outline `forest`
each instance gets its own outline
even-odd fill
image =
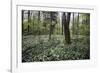
[[[71,60],[83,60],[90,59],[90,13],[71,12],[67,12],[51,11],[46,11],[28,10],[22,10],[21,13],[21,18],[22,36],[22,62],[36,62],[53,61]]]

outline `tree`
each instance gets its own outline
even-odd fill
[[[73,23],[72,30],[73,38],[75,33],[74,30],[75,32],[74,27],[74,11],[73,13]]]
[[[50,22],[50,28],[49,39],[51,39],[51,34],[53,34],[55,26],[57,22],[57,17],[58,13],[56,12],[50,12],[50,20],[51,24]]]
[[[67,14],[67,20],[66,18],[66,14],[67,13],[63,12],[63,16],[62,17],[63,21],[62,22],[64,26],[64,30],[65,40],[65,44],[70,44],[71,43],[70,38],[70,32],[69,28],[70,18],[71,13],[69,11]]]
[[[30,22],[30,10],[28,10],[28,22]]]
[[[24,34],[24,10],[22,10],[22,34]]]
[[[34,11],[32,12],[33,14],[33,35],[34,33],[34,23],[35,25],[34,21],[35,23]]]
[[[30,24],[29,26],[30,22],[30,10],[28,10],[28,22],[27,31],[28,35],[30,31]]]
[[[40,26],[39,28],[40,24],[40,11],[38,11],[38,33],[40,36]]]
[[[78,12],[77,19],[77,38],[79,34],[79,14]]]
[[[63,27],[64,29],[63,25],[64,27],[63,23],[62,21],[62,34],[63,36],[63,29],[64,31]],[[62,20],[63,22],[63,14],[62,16]]]
[[[46,35],[46,26],[47,28],[46,21],[46,12],[43,12],[43,25],[45,28],[44,30],[45,32]]]

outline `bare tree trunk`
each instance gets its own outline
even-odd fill
[[[29,34],[30,30],[30,26],[28,24],[28,30],[27,31],[29,36],[30,32]]]
[[[44,25],[45,29],[44,30],[45,34],[47,34],[46,31],[46,21],[45,23],[46,19],[46,13],[45,12],[43,13],[44,17]]]
[[[66,17],[66,13],[64,11],[63,16],[63,20],[64,30],[65,40],[65,44],[70,44],[71,43],[70,38],[70,30],[69,30],[70,18],[71,13],[68,12],[67,15],[67,20]]]
[[[30,22],[30,10],[28,10],[28,22]]]
[[[63,36],[63,32],[64,28],[63,30],[64,26],[63,28],[63,21],[62,24],[62,34]],[[63,14],[62,16],[62,22],[63,20]]]
[[[38,11],[38,33],[40,36],[40,11]]]
[[[77,21],[77,37],[78,39],[79,31],[79,14],[78,12]]]
[[[22,36],[24,33],[24,10],[22,10]]]
[[[34,34],[34,23],[35,19],[34,16],[34,12],[32,12],[33,14],[33,36]]]
[[[73,13],[73,26],[72,30],[73,38],[75,33],[74,30],[75,32],[74,27],[74,11]]]
[[[51,21],[50,28],[49,39],[51,39],[52,27],[52,12],[50,13]]]
[[[27,29],[27,33],[29,36],[30,29],[30,25],[28,24]],[[30,10],[28,10],[28,22],[29,24],[30,20]]]

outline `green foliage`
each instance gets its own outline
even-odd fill
[[[80,30],[79,33],[80,35],[84,35],[87,36],[85,35],[89,36],[90,34],[90,25],[84,24],[86,25],[81,25],[79,29]]]
[[[72,20],[69,21],[73,24],[69,24],[69,28],[70,34],[67,35],[71,35],[70,40],[71,38],[71,44],[67,45],[66,43],[65,45],[65,35],[68,32],[64,33],[64,28],[62,32],[62,15],[59,15],[59,12],[41,11],[29,11],[33,14],[31,15],[30,13],[30,17],[31,18],[26,18],[25,12],[24,15],[25,19],[23,21],[22,44],[22,62],[29,62],[46,61],[51,61],[68,60],[75,60],[90,59],[90,14],[88,13],[80,13],[79,20],[77,15],[75,15],[74,20],[74,25],[73,22]],[[72,16],[71,19],[73,19]],[[63,28],[65,27],[64,25]],[[77,14],[76,12],[75,14]],[[52,29],[51,27],[52,25]],[[63,32],[64,34],[62,34]]]
[[[23,45],[24,49],[23,47],[22,54],[22,60],[23,62],[27,62],[42,61],[52,61],[67,60],[74,60],[85,59],[89,59],[90,57],[90,52],[89,48],[90,50],[89,42],[89,38],[85,37],[87,38],[75,39],[71,40],[72,43],[69,45],[64,45],[62,41],[54,38],[50,40],[46,41],[40,40],[38,42],[31,44],[33,45],[27,46]],[[27,45],[29,45],[28,43]]]

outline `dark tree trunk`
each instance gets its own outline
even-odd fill
[[[34,34],[34,22],[35,20],[34,15],[34,11],[33,14],[33,36]]]
[[[30,31],[30,26],[28,24],[27,30],[28,36]]]
[[[28,23],[30,22],[30,10],[28,10]],[[27,33],[29,36],[30,25],[28,24],[27,28]]]
[[[39,27],[40,23],[40,11],[38,11],[38,33],[40,36],[40,25]]]
[[[53,34],[55,26],[56,25],[51,22],[56,22],[56,20],[54,16],[55,13],[50,12],[52,13],[50,13],[51,21],[50,28],[49,39],[51,39],[51,35]]]
[[[63,34],[63,23],[62,25],[62,36]]]
[[[50,13],[51,21],[50,28],[49,39],[51,39],[52,27],[52,12]]]
[[[22,34],[24,34],[24,10],[22,10]]]
[[[38,24],[40,21],[40,11],[38,11]]]
[[[47,22],[46,12],[43,12],[43,22],[44,30],[44,34],[47,34],[47,28],[46,30],[47,26],[46,20]]]
[[[30,22],[30,10],[28,10],[28,22]]]
[[[43,12],[43,20],[44,18],[43,23],[44,28],[45,26],[44,32],[46,35],[46,21],[45,23],[46,19],[46,14],[47,13]]]
[[[64,30],[65,40],[65,44],[70,44],[71,43],[70,38],[70,30],[69,30],[70,18],[71,13],[68,12],[67,15],[67,20],[66,17],[66,13],[64,11],[63,16],[63,20]]]
[[[72,32],[73,38],[74,36],[74,30],[75,32],[74,27],[74,11],[73,14],[73,23]]]
[[[63,24],[63,14],[62,17],[62,36],[63,34],[63,29],[64,31],[63,27],[64,29]]]
[[[78,12],[77,21],[77,38],[79,34],[79,14]]]

